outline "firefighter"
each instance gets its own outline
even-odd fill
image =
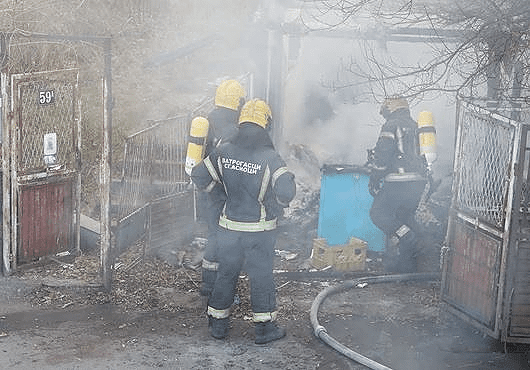
[[[275,320],[277,315],[276,306],[275,287],[273,277],[273,262],[277,220],[283,214],[283,210],[295,196],[296,188],[293,174],[288,171],[285,163],[275,149],[267,131],[271,123],[271,112],[269,106],[262,100],[254,99],[249,101],[243,106],[239,120],[239,130],[233,141],[218,147],[198,165],[193,169],[192,179],[199,188],[208,190],[220,184],[225,188],[227,199],[219,219],[219,231],[217,236],[219,265],[218,276],[208,306],[208,315],[210,334],[217,339],[225,338],[228,334],[230,309],[236,289],[239,275],[243,265],[250,278],[251,294],[251,304],[255,326],[255,344],[263,344],[285,337],[285,329],[276,325]]]
[[[385,119],[375,147],[369,153],[368,164],[371,170],[369,189],[374,198],[370,212],[370,216],[374,224],[386,234],[386,242],[384,258],[385,268],[391,272],[403,273],[416,271],[415,249],[420,227],[415,220],[415,213],[427,183],[428,175],[427,163],[419,151],[417,124],[411,117],[407,100],[399,96],[386,98],[381,107],[380,113]]]
[[[208,116],[209,127],[205,147],[205,156],[207,156],[214,148],[222,143],[230,141],[237,133],[240,110],[245,100],[246,92],[240,83],[235,80],[225,80],[217,87],[214,101],[215,107]],[[224,190],[220,184],[219,184],[207,194],[201,194],[200,207],[206,222],[208,230],[207,243],[202,261],[202,280],[200,294],[208,299],[210,297],[217,274],[218,265],[217,260],[216,231],[220,213],[226,198]]]

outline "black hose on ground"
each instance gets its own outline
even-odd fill
[[[353,360],[364,365],[373,370],[392,370],[392,369],[368,358],[359,353],[352,350],[331,337],[327,332],[325,327],[321,326],[318,321],[318,314],[319,308],[322,303],[329,295],[334,294],[356,287],[360,284],[367,283],[387,283],[392,282],[436,280],[440,278],[438,273],[414,273],[412,274],[385,275],[366,277],[346,281],[341,284],[327,288],[319,293],[313,302],[310,313],[310,318],[314,333],[317,337],[340,353]]]

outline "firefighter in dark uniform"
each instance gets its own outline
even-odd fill
[[[227,142],[234,138],[237,133],[240,110],[245,101],[246,92],[239,82],[235,80],[224,80],[217,88],[214,102],[215,107],[210,113],[207,118],[209,125],[206,141],[205,157],[216,147],[222,143]],[[202,282],[200,292],[202,296],[209,298],[213,289],[213,286],[216,279],[218,266],[217,259],[216,231],[218,227],[219,216],[226,199],[225,193],[221,184],[219,184],[206,194],[201,194],[201,200],[199,206],[208,227],[208,241],[204,253],[202,264]]]
[[[386,269],[391,272],[405,273],[416,271],[416,244],[419,232],[419,227],[415,220],[415,213],[425,188],[428,181],[428,169],[424,156],[420,155],[419,148],[417,123],[411,118],[408,102],[403,98],[398,96],[385,99],[381,107],[380,114],[386,119],[374,149],[370,151],[368,165],[371,170],[369,189],[374,198],[370,212],[370,216],[374,224],[385,233],[386,237],[385,253],[383,258]]]
[[[266,129],[271,125],[271,111],[267,104],[260,99],[253,99],[243,106],[239,120],[239,130],[234,140],[218,147],[198,165],[193,169],[192,179],[199,188],[208,190],[221,183],[226,191],[227,199],[219,219],[220,230],[217,235],[219,264],[218,275],[208,306],[208,313],[210,332],[213,337],[221,339],[228,335],[230,309],[236,289],[239,276],[243,263],[250,279],[251,293],[251,303],[255,325],[255,344],[262,344],[285,337],[285,330],[275,324],[277,313],[273,269],[274,247],[276,240],[276,227],[278,219],[295,195],[296,190],[294,175],[287,170],[285,163],[276,151]]]

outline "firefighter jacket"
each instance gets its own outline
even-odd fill
[[[206,156],[217,146],[231,140],[236,136],[238,129],[238,120],[239,112],[234,110],[223,107],[216,107],[209,113],[208,118],[209,126],[208,135],[206,140],[205,155]],[[219,185],[209,191],[209,194],[211,202],[210,206],[212,205],[216,208],[222,205],[226,200],[226,195],[220,183]]]
[[[212,110],[208,116],[209,128],[208,135],[206,140],[205,157],[217,146],[222,143],[232,140],[236,135],[238,131],[238,123],[239,113],[240,112],[223,107],[217,107]]]
[[[377,142],[373,152],[373,160],[374,168],[381,177],[384,176],[385,181],[416,181],[426,179],[427,173],[427,165],[424,157],[419,154],[419,150],[417,124],[411,117],[408,109],[398,109],[387,116],[386,121],[382,128]]]
[[[234,140],[218,147],[198,165],[192,171],[192,181],[201,189],[208,191],[218,183],[222,184],[228,197],[219,220],[219,225],[227,230],[250,232],[270,231],[276,228],[277,220],[289,203],[295,196],[296,188],[293,174],[288,172],[285,163],[275,150],[268,134],[262,127],[252,123],[242,123]]]

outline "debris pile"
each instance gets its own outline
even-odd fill
[[[89,305],[112,304],[122,311],[137,312],[159,311],[173,313],[185,313],[190,323],[202,319],[205,313],[205,306],[199,294],[201,276],[200,269],[173,265],[153,255],[145,254],[143,242],[139,242],[117,258],[113,272],[113,278],[110,292],[105,291],[98,279],[99,257],[95,255],[68,256],[54,257],[52,261],[19,269],[15,274],[22,279],[43,282],[32,290],[29,300],[33,306],[45,309],[66,309]],[[323,282],[318,279],[307,281],[293,280],[286,276],[277,275],[276,280],[279,313],[282,320],[307,321],[311,302],[318,293],[330,281]],[[232,318],[252,325],[252,312],[250,302],[250,286],[248,276],[242,271],[237,288],[237,298],[232,308]]]
[[[65,308],[71,305],[79,305],[112,303],[125,310],[135,310],[146,311],[157,309],[173,312],[181,309],[178,300],[172,300],[173,296],[183,293],[190,293],[197,296],[200,282],[200,271],[174,266],[156,257],[144,255],[143,242],[139,242],[117,258],[114,268],[110,293],[104,290],[99,280],[99,255],[83,255],[69,258],[70,262],[61,262],[58,258],[44,265],[19,270],[17,274],[23,278],[43,282],[32,291],[31,303],[36,306],[49,306]]]

